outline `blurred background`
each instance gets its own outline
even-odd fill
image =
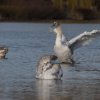
[[[0,21],[29,21],[46,20],[50,20],[54,19],[63,20],[83,20],[100,20],[100,0],[0,0]]]

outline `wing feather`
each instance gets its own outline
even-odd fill
[[[100,36],[100,30],[94,30],[90,32],[86,32],[86,31],[79,35],[73,38],[69,41],[69,45],[72,49],[76,49],[80,47],[80,46],[84,46],[89,44],[95,37]]]

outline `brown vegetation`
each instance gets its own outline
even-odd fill
[[[100,9],[100,5],[99,0],[87,0],[89,1],[85,0],[0,0],[0,18],[1,22],[3,20],[17,20],[15,21],[20,20],[22,21],[27,20],[40,20],[44,19],[42,20],[49,19],[75,19],[80,20],[89,19],[87,20],[92,19],[99,19],[100,17],[100,12],[99,14]]]

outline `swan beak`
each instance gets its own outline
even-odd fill
[[[53,31],[52,27],[49,27],[49,32],[53,32]]]
[[[49,31],[52,32],[53,32],[55,25],[56,24],[52,24],[49,28]]]

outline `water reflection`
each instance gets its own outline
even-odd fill
[[[38,97],[37,95],[38,99],[39,100],[51,100],[51,98],[54,94],[56,91],[56,94],[58,89],[59,91],[59,86],[61,86],[62,82],[61,80],[37,80],[36,84],[38,84],[36,86],[38,91],[37,92]]]

